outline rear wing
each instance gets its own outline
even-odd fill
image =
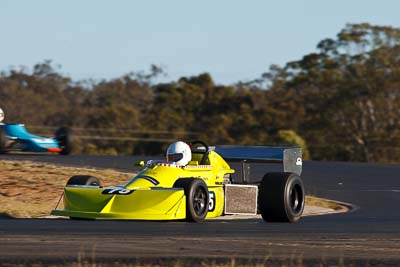
[[[245,165],[248,163],[283,163],[283,171],[295,173],[301,176],[302,168],[302,153],[301,148],[297,147],[278,147],[256,146],[216,146],[212,148],[212,149],[226,160],[236,162],[242,162],[242,169],[245,169]],[[243,171],[243,181],[246,181],[245,173]]]

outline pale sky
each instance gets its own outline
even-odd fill
[[[335,38],[336,34],[348,23],[356,23],[367,22],[373,24],[400,27],[400,1],[392,0],[371,1],[367,0],[337,0],[333,1],[315,0],[282,0],[278,1],[258,0],[239,1],[233,0],[204,0],[200,1],[182,0],[151,0],[142,1],[128,0],[107,1],[99,0],[70,0],[66,1],[44,0],[31,1],[27,0],[0,0],[0,70],[7,70],[12,67],[25,66],[31,69],[33,65],[48,59],[61,66],[60,72],[77,80],[89,79],[116,78],[132,71],[148,70],[151,64],[163,65],[169,75],[165,80],[175,80],[182,76],[196,75],[208,71],[217,83],[229,84],[257,78],[273,64],[284,65],[286,62],[299,59],[304,55],[315,51],[317,43],[324,38]]]

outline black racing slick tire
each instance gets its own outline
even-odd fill
[[[180,178],[175,182],[173,187],[178,188],[183,188],[186,198],[186,221],[195,222],[203,222],[208,212],[209,200],[209,194],[207,186],[203,180],[198,178]]]
[[[5,132],[3,128],[0,128],[0,154],[2,154],[6,153],[6,146],[7,138]]]
[[[76,185],[80,185],[97,186],[101,186],[101,184],[100,180],[96,177],[88,175],[75,175],[77,176],[72,176],[68,181],[66,185],[67,186]]]
[[[301,177],[293,173],[288,173],[267,173],[263,178],[259,187],[259,195],[258,200],[259,210],[264,220],[268,222],[295,222],[300,219],[304,209],[305,201],[305,195],[304,186]]]
[[[55,137],[61,149],[62,149],[60,153],[58,154],[64,155],[68,155],[72,152],[73,144],[73,134],[71,129],[67,127],[60,127],[55,133]]]

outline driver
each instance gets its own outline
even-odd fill
[[[168,162],[174,162],[176,165],[183,166],[187,165],[191,160],[192,157],[191,152],[189,145],[184,142],[180,141],[176,141],[178,142],[173,143],[168,147],[166,155],[166,158]]]
[[[4,120],[5,114],[4,116],[4,112],[0,107],[0,125],[4,123],[1,122]]]

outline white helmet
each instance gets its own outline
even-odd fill
[[[184,142],[180,141],[176,141],[178,142],[173,143],[168,147],[166,157],[167,157],[167,161],[171,162],[175,162],[177,165],[184,166],[188,164],[192,157],[191,152],[189,145]]]
[[[0,107],[0,121],[1,123],[4,119],[5,115],[4,116],[4,112]]]

